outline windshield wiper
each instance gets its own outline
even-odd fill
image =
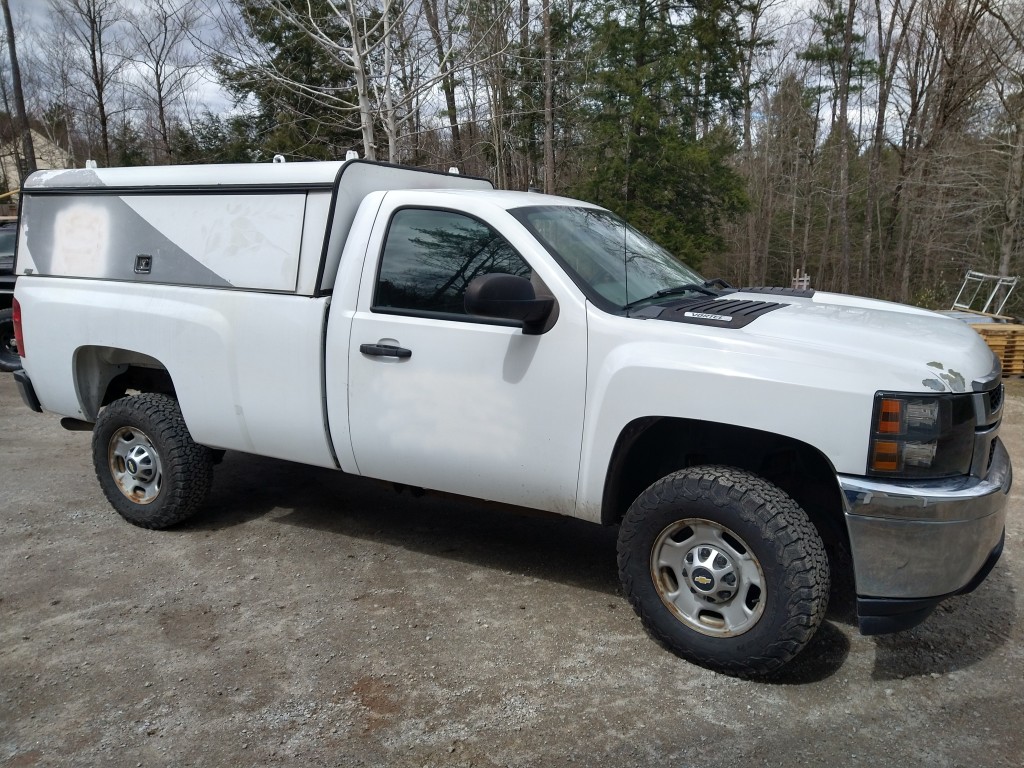
[[[628,310],[643,302],[652,300],[666,296],[681,294],[691,292],[695,292],[710,296],[717,298],[720,294],[703,285],[695,283],[685,283],[679,285],[668,287],[660,290],[648,296],[630,302],[623,306],[623,310]]]

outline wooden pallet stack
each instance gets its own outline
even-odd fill
[[[1024,375],[1024,324],[1006,323],[991,323],[989,324],[972,324],[972,328],[979,333],[1001,361],[1003,375]]]

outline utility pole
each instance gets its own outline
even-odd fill
[[[31,134],[31,130],[25,106],[20,69],[17,57],[13,23],[8,0],[0,0],[4,14],[7,34],[7,40],[10,58],[16,117],[21,134],[23,155],[25,159],[25,168],[24,173],[19,166],[19,176],[22,183],[28,175],[36,171],[36,158]]]

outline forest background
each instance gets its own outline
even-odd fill
[[[938,307],[948,306],[967,268],[1006,275],[1024,273],[1024,0],[213,0],[16,0],[5,40],[15,39],[26,110],[35,131],[64,148],[75,166],[94,159],[100,166],[268,161],[278,153],[293,161],[343,158],[350,149],[368,158],[487,177],[499,188],[533,188],[595,201],[619,213],[704,274],[744,285],[789,285],[797,272],[810,273],[812,286]],[[14,148],[16,92],[10,57],[0,57],[2,134]],[[1024,315],[1024,299],[1018,293],[1008,310]],[[12,190],[20,179],[1,179]]]

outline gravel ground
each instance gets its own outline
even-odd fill
[[[63,432],[55,419],[24,409],[9,375],[0,382],[0,765],[605,766],[700,766],[811,765],[1020,767],[1024,753],[1024,708],[1020,579],[1024,573],[1021,483],[1012,496],[1005,557],[975,594],[947,601],[922,627],[897,635],[868,639],[857,634],[848,610],[834,609],[806,651],[773,683],[737,681],[685,663],[650,641],[619,592],[614,557],[615,532],[575,520],[491,509],[460,500],[396,494],[385,486],[323,470],[233,453],[220,465],[206,513],[173,531],[150,532],[125,524],[103,499],[91,466],[88,434]],[[1024,384],[1012,381],[1003,435],[1019,463],[1024,455]]]

